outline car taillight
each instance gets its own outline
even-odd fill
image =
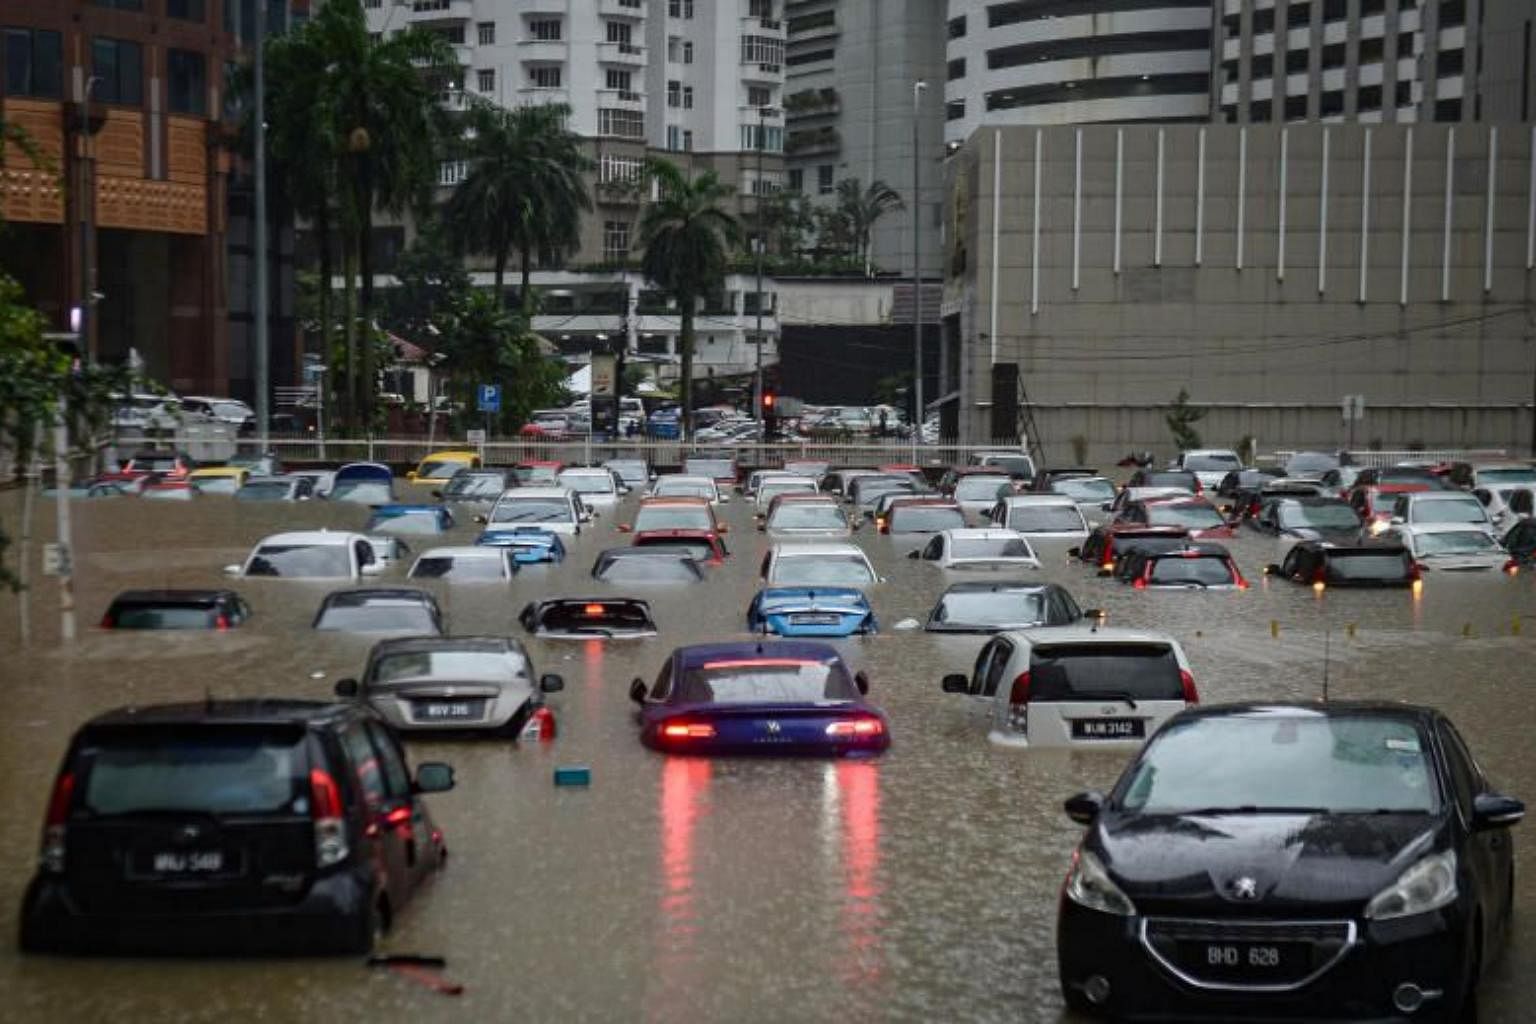
[[[1018,675],[1012,683],[1009,694],[1008,723],[1010,730],[1017,732],[1027,731],[1028,705],[1030,697],[1031,680],[1030,673],[1026,671]]]
[[[67,822],[73,799],[75,777],[73,772],[67,770],[58,776],[49,802],[39,860],[43,870],[56,874],[64,873],[66,858]]]
[[[115,628],[115,619],[111,612],[105,613],[99,624],[101,629],[111,629]]]
[[[537,742],[545,742],[552,741],[556,734],[556,721],[553,713],[548,707],[538,707],[530,714],[524,725],[521,735],[521,739]]]
[[[1249,589],[1250,584],[1242,575],[1240,571],[1234,563],[1229,563],[1229,567],[1233,575],[1237,588],[1241,590]]]
[[[316,865],[322,869],[344,861],[349,852],[340,791],[335,780],[328,772],[317,768],[310,771],[311,815],[314,830]]]
[[[1503,565],[1502,570],[1509,575],[1516,575],[1519,570],[1519,562],[1512,558]]]
[[[1183,699],[1188,704],[1199,704],[1199,696],[1195,681],[1191,673],[1186,670],[1180,670],[1180,676]]]
[[[707,723],[675,722],[664,725],[661,730],[661,735],[665,738],[671,740],[683,740],[712,738],[716,736],[716,731],[713,726]]]
[[[1148,586],[1146,577],[1138,577],[1132,581],[1133,588],[1139,590],[1144,590]]]
[[[1311,581],[1315,585],[1326,584],[1326,569],[1320,566],[1313,571]]]
[[[834,722],[828,725],[825,730],[828,736],[847,738],[867,738],[881,735],[884,731],[884,725],[880,719],[870,716]]]
[[[215,629],[219,631],[227,631],[231,625],[229,618],[225,615],[221,613],[216,617],[215,624]]]

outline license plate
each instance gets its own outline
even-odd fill
[[[1270,976],[1290,975],[1302,972],[1306,965],[1307,950],[1305,946],[1292,943],[1266,943],[1187,941],[1180,944],[1181,959],[1184,967],[1196,976],[1223,979],[1260,979]]]
[[[841,623],[841,616],[834,614],[811,614],[791,614],[790,619],[791,624],[798,625],[837,625]]]
[[[1104,718],[1102,719],[1075,719],[1071,721],[1071,736],[1075,739],[1139,739],[1145,736],[1145,720],[1137,718]]]
[[[148,868],[150,872],[157,875],[210,875],[222,873],[225,869],[226,861],[223,850],[182,851],[155,851],[149,858]]]
[[[422,702],[417,704],[416,712],[417,718],[431,720],[454,720],[473,719],[481,717],[481,702],[475,701],[445,702]]]

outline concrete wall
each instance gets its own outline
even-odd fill
[[[952,345],[959,349],[960,431],[968,439],[992,435],[991,363],[1016,363],[1046,444],[1064,446],[1072,433],[1121,451],[1168,443],[1160,414],[1147,413],[1186,388],[1194,404],[1232,404],[1209,424],[1212,441],[1230,442],[1245,434],[1303,445],[1338,443],[1341,396],[1363,392],[1369,408],[1400,408],[1401,415],[1361,430],[1395,448],[1412,441],[1526,447],[1531,435],[1529,406],[1536,374],[1536,306],[1533,302],[1532,128],[1505,126],[1149,126],[982,130],[951,162],[944,313]],[[1001,147],[1001,188],[994,205],[994,162]],[[1489,156],[1497,156],[1490,194]],[[994,208],[997,214],[994,309]]]

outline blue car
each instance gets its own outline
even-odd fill
[[[514,528],[492,528],[484,530],[475,541],[477,545],[513,548],[513,559],[519,564],[558,563],[564,560],[566,550],[560,537],[553,532],[535,527],[518,527]]]
[[[852,674],[839,654],[829,645],[812,641],[780,640],[693,645],[674,649],[651,691],[638,677],[631,684],[629,696],[638,705],[642,744],[665,753],[717,755],[810,755],[856,757],[876,755],[890,746],[889,726],[883,713],[864,699],[870,685],[864,673]]]
[[[680,438],[680,411],[674,407],[655,411],[648,417],[645,429],[647,435],[653,439],[662,440],[674,440]]]
[[[364,532],[371,533],[418,535],[433,535],[445,532],[454,526],[453,516],[447,507],[440,505],[386,504],[374,506]]]
[[[775,634],[786,637],[844,637],[856,634],[872,634],[878,631],[877,620],[866,596],[859,589],[847,587],[771,587],[758,592],[748,608],[747,623],[749,631]]]

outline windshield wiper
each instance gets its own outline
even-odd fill
[[[1276,814],[1321,814],[1332,813],[1329,808],[1308,806],[1261,806],[1249,804],[1248,805],[1216,806],[1172,812],[1182,816],[1196,816]]]
[[[1105,691],[1078,691],[1073,694],[1075,698],[1086,700],[1119,700],[1124,702],[1133,710],[1137,710],[1137,701],[1126,691]]]

